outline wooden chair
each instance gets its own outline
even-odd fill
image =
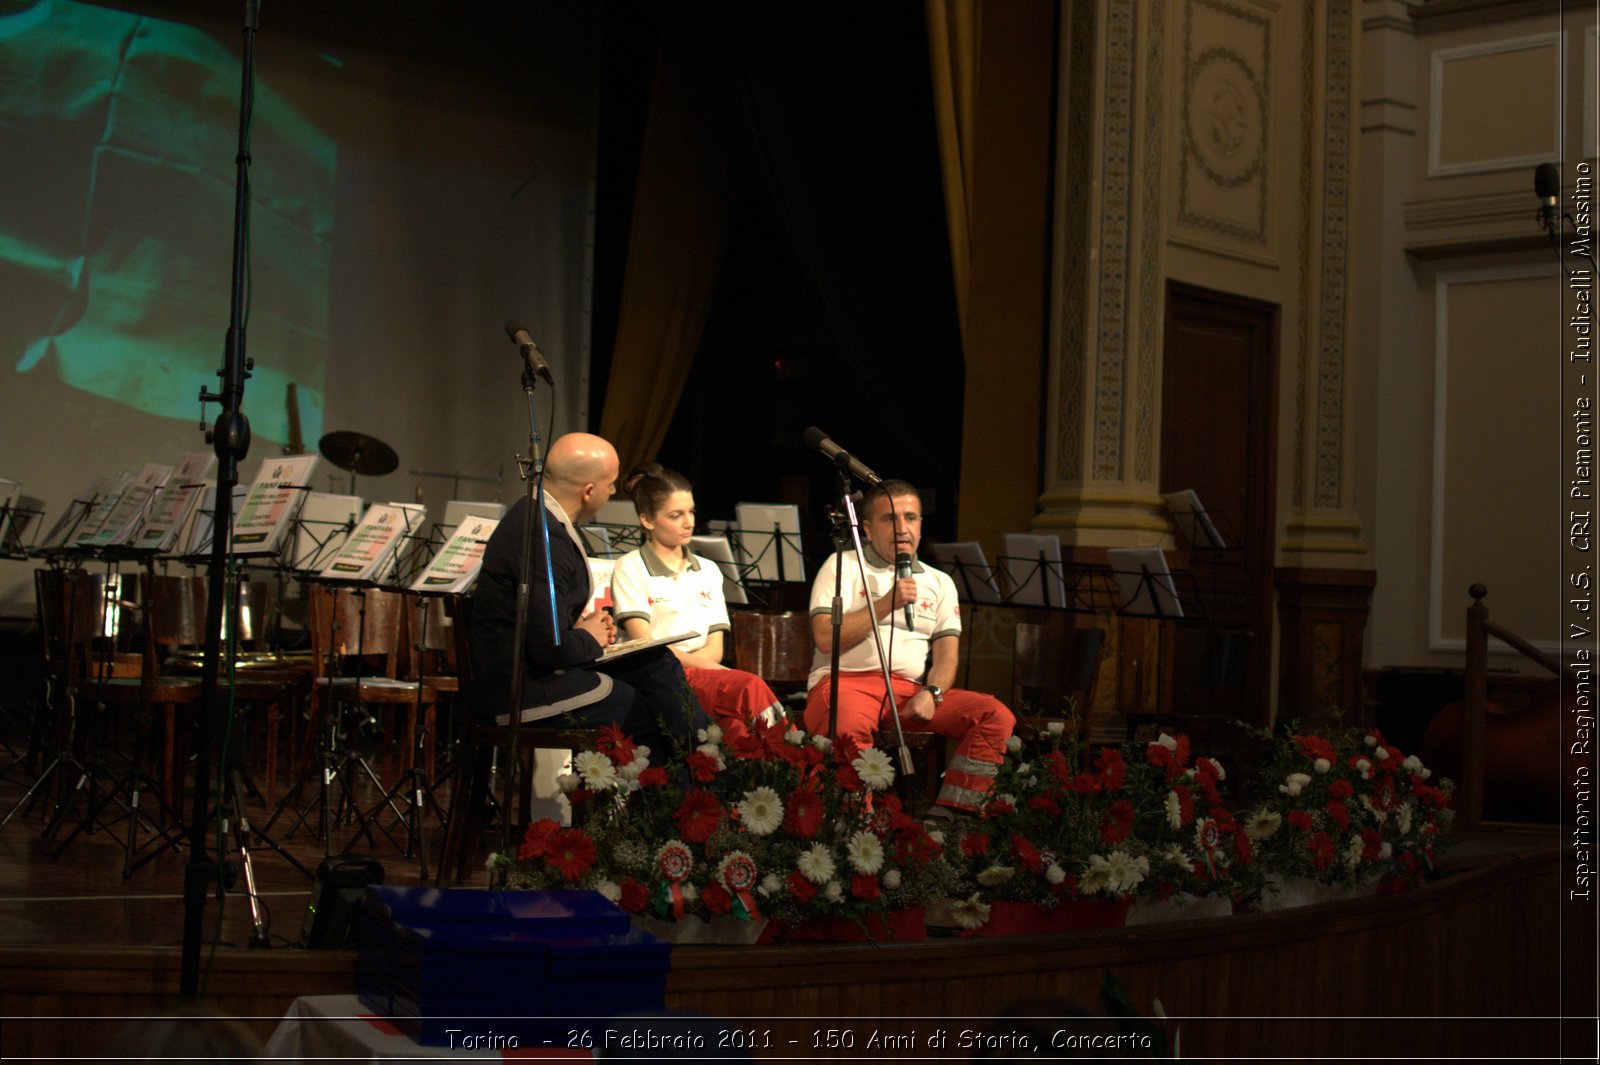
[[[730,612],[734,665],[765,680],[776,695],[792,708],[803,707],[807,681],[812,664],[813,648],[810,617],[800,610],[771,613],[741,610]]]
[[[486,805],[495,800],[493,781],[496,752],[509,750],[515,742],[518,752],[518,810],[500,810],[500,816],[526,820],[532,801],[533,752],[538,749],[559,750],[594,747],[599,740],[600,729],[531,725],[500,725],[480,719],[464,725],[461,753],[457,761],[436,882],[440,886],[463,881],[467,865],[477,852],[483,831]],[[471,600],[463,595],[446,597],[444,608],[451,619],[459,689],[458,704],[466,716],[472,712],[473,702],[470,638]]]

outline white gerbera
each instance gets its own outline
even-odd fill
[[[835,875],[836,867],[833,857],[826,847],[821,844],[812,844],[807,850],[801,853],[797,861],[797,868],[806,879],[817,885],[823,885]]]
[[[1346,849],[1345,862],[1347,868],[1354,869],[1358,867],[1362,859],[1364,848],[1364,841],[1358,836],[1351,839]]]
[[[1164,800],[1164,807],[1168,824],[1174,829],[1180,829],[1182,825],[1182,810],[1180,801],[1175,791],[1168,790]]]
[[[1399,833],[1402,837],[1410,834],[1413,822],[1413,805],[1409,799],[1398,806],[1396,813],[1396,826]]]
[[[760,786],[745,793],[743,800],[737,804],[740,820],[747,831],[756,836],[766,836],[777,830],[782,824],[784,809],[780,798],[774,790],[765,786]]]
[[[1148,859],[1142,856],[1135,858],[1124,851],[1118,850],[1105,857],[1108,875],[1108,885],[1115,894],[1130,894],[1145,878],[1149,870]]]
[[[876,874],[882,867],[885,856],[881,841],[872,832],[858,831],[852,835],[847,845],[846,851],[848,860],[855,872],[865,875]]]
[[[877,748],[865,748],[851,763],[865,786],[874,791],[882,791],[892,785],[895,776],[893,764],[887,753]]]
[[[979,900],[979,894],[975,893],[967,899],[956,901],[951,908],[951,915],[961,927],[971,929],[979,928],[989,920],[990,906]]]
[[[980,885],[987,887],[992,887],[1012,879],[1015,873],[1015,868],[996,864],[988,867],[978,873],[977,880]]]
[[[1110,870],[1106,859],[1100,855],[1091,855],[1088,868],[1079,878],[1079,889],[1082,894],[1088,895],[1107,890],[1110,885]]]
[[[1251,814],[1246,824],[1246,835],[1253,842],[1260,842],[1273,836],[1278,830],[1282,822],[1282,815],[1276,812],[1262,808],[1255,811]]]
[[[614,765],[608,756],[598,751],[580,751],[573,757],[573,767],[589,789],[595,791],[603,791],[616,787],[619,779]]]

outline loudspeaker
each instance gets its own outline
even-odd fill
[[[327,858],[318,866],[302,930],[302,946],[307,949],[337,949],[355,946],[359,938],[362,905],[367,885],[383,883],[383,867],[377,860],[367,856],[348,853]]]

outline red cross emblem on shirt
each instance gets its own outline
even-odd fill
[[[933,603],[929,600],[924,599],[919,601],[918,605],[918,609],[922,611],[931,613],[933,609]]]
[[[699,589],[699,597],[702,603],[710,604],[712,600],[712,597],[709,589]]]

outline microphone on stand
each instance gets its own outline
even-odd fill
[[[531,370],[546,381],[553,388],[555,384],[552,373],[547,361],[527,330],[513,320],[508,320],[505,325],[506,334],[518,347],[521,354],[528,363]]]
[[[837,444],[820,428],[813,426],[803,432],[803,441],[809,446],[818,451],[844,469],[850,476],[874,486],[880,485],[883,481],[876,473]]]
[[[1541,202],[1538,214],[1540,227],[1554,233],[1557,215],[1557,207],[1560,190],[1560,177],[1558,168],[1554,163],[1544,162],[1536,167],[1534,178],[1535,191]]]
[[[913,573],[912,566],[912,556],[905,552],[901,552],[896,555],[895,566],[897,579],[911,577]],[[904,616],[908,630],[913,629],[914,604],[909,603],[904,606]]]

